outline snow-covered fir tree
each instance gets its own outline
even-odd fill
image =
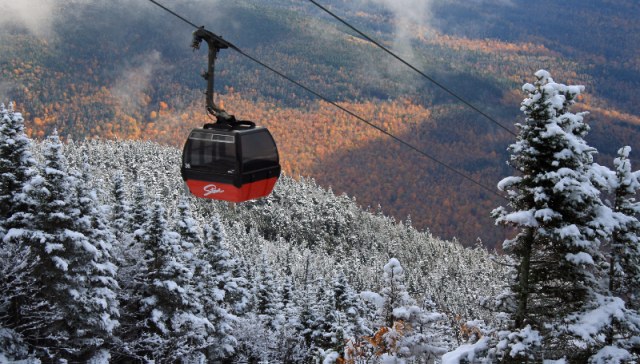
[[[345,341],[349,342],[353,345],[359,345],[364,337],[372,334],[372,331],[365,319],[364,314],[363,304],[360,299],[358,294],[353,289],[342,269],[333,279],[333,290],[336,310],[339,312],[345,335]]]
[[[149,214],[149,219],[143,229],[138,229],[143,246],[143,261],[138,264],[140,268],[134,279],[135,283],[133,294],[129,297],[129,315],[127,322],[133,325],[123,333],[125,349],[135,356],[158,362],[175,362],[180,360],[187,361],[202,356],[201,352],[207,345],[208,333],[213,327],[207,318],[201,316],[202,310],[201,303],[191,284],[193,273],[184,262],[185,254],[178,234],[170,230],[166,220],[164,206],[156,199]]]
[[[640,291],[640,240],[638,236],[640,232],[640,222],[638,218],[640,214],[640,203],[636,202],[635,196],[640,187],[640,171],[632,171],[629,155],[631,147],[624,147],[618,150],[618,157],[614,160],[615,174],[615,181],[612,187],[614,195],[614,210],[623,215],[623,222],[614,230],[611,240],[610,259],[609,288],[613,294],[624,298],[628,306],[637,310],[640,306],[638,302]]]
[[[27,341],[39,348],[40,355],[51,358],[71,360],[89,359],[102,349],[103,343],[111,341],[113,330],[118,324],[114,290],[117,286],[114,279],[115,268],[110,262],[108,237],[96,230],[96,221],[101,219],[97,211],[92,208],[88,192],[84,190],[79,179],[69,171],[59,138],[55,134],[48,138],[44,151],[44,163],[41,174],[34,175],[24,187],[20,197],[29,210],[13,215],[23,226],[11,230],[6,234],[11,242],[28,247],[29,251],[28,260],[32,263],[24,266],[31,279],[24,291],[30,294],[15,303],[14,325]],[[105,238],[94,242],[91,238]]]
[[[277,331],[279,324],[279,298],[274,275],[270,264],[267,259],[266,254],[263,253],[258,269],[258,273],[255,278],[253,295],[254,297],[254,310],[265,324],[267,326]]]
[[[616,319],[625,309],[599,285],[604,261],[600,248],[601,242],[609,237],[618,224],[614,212],[601,201],[600,192],[592,178],[593,155],[597,152],[583,140],[590,128],[583,121],[584,113],[573,114],[568,109],[583,90],[583,86],[568,86],[554,82],[547,71],[536,71],[536,84],[525,84],[523,90],[528,94],[521,107],[525,115],[525,122],[517,125],[519,132],[516,142],[509,147],[511,154],[510,164],[520,173],[516,176],[507,177],[498,184],[499,189],[508,191],[510,211],[501,207],[493,211],[497,223],[515,227],[520,231],[515,238],[504,242],[503,247],[517,262],[517,279],[511,286],[513,303],[508,311],[512,314],[511,334],[502,335],[503,339],[498,346],[500,356],[505,360],[539,360],[543,357],[559,359],[565,357],[572,361],[583,362],[605,345],[604,338]],[[527,340],[540,335],[540,340]],[[586,321],[598,320],[591,324]]]
[[[385,362],[397,363],[416,360],[421,361],[431,361],[446,352],[446,348],[442,347],[443,343],[442,339],[437,337],[438,332],[429,330],[431,324],[445,318],[443,314],[435,312],[425,312],[409,295],[405,287],[404,269],[396,258],[391,258],[384,268],[384,285],[380,295],[382,299],[382,303],[379,314],[381,325],[374,337],[378,352],[383,354]]]
[[[30,149],[30,141],[24,133],[24,120],[21,114],[15,111],[13,107],[13,103],[10,103],[7,109],[4,104],[0,104],[0,217],[0,245],[5,232],[8,228],[7,221],[16,210],[20,208],[20,201],[16,200],[16,194],[21,193],[23,187],[30,179],[33,175],[36,162],[33,158]]]
[[[4,353],[9,358],[17,358],[26,357],[31,351],[27,343],[18,331],[22,331],[17,326],[20,320],[15,313],[19,312],[19,308],[28,300],[32,292],[31,287],[24,282],[29,281],[29,266],[34,262],[25,258],[28,254],[28,248],[18,237],[5,236],[6,232],[13,228],[12,235],[20,233],[22,228],[30,227],[32,219],[31,210],[28,200],[24,198],[23,188],[36,173],[36,163],[30,148],[30,141],[24,132],[24,121],[20,113],[14,111],[12,102],[7,110],[4,104],[0,104],[0,292],[0,353]]]
[[[114,330],[119,324],[119,305],[117,295],[119,288],[117,281],[117,268],[113,254],[113,246],[115,242],[115,238],[110,227],[105,213],[106,207],[99,204],[96,189],[88,187],[93,183],[91,167],[86,162],[86,157],[81,173],[76,173],[76,179],[79,183],[75,185],[79,208],[79,214],[76,222],[79,231],[87,237],[96,250],[92,259],[91,266],[88,276],[88,282],[87,295],[85,303],[91,310],[97,312],[93,315],[84,317],[93,326],[102,328],[110,334],[108,342],[104,343],[108,348],[114,344],[112,335]]]
[[[141,242],[144,230],[148,220],[150,218],[149,214],[150,214],[146,189],[142,181],[136,180],[133,191],[133,205],[131,211],[131,230],[133,233],[136,240]]]
[[[123,240],[126,235],[132,233],[132,222],[131,209],[126,194],[124,177],[122,173],[117,173],[114,178],[112,193],[114,201],[112,206],[110,220],[111,218],[111,227],[116,239],[120,241]]]
[[[206,358],[214,362],[229,358],[235,351],[237,341],[233,334],[233,326],[238,318],[230,312],[238,301],[246,301],[248,292],[244,291],[233,274],[234,262],[224,245],[225,232],[216,215],[210,223],[204,226],[204,237],[201,244],[201,248],[195,259],[197,263],[194,278],[195,285],[201,301],[204,314],[212,325],[214,329],[210,332],[209,343],[205,351]]]

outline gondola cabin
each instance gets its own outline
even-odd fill
[[[242,202],[267,196],[271,193],[280,174],[281,170],[277,148],[273,138],[268,129],[258,126],[237,125],[232,127],[224,124],[208,124],[204,127],[192,130],[184,147],[181,171],[182,177],[191,193],[197,197],[234,202]]]

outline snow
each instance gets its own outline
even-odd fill
[[[542,69],[537,71],[533,74],[542,82],[546,81],[549,82],[553,82],[553,78],[552,80],[550,73],[547,71]]]
[[[107,364],[110,362],[111,356],[107,350],[100,350],[89,360],[88,360],[87,364]]]
[[[541,346],[542,338],[539,331],[532,329],[530,325],[528,325],[524,328],[515,332],[509,332],[498,345],[501,350],[505,350],[510,346],[511,349],[508,354],[514,358],[520,355],[526,355],[532,348]]]
[[[45,252],[49,254],[50,254],[55,251],[64,251],[65,249],[63,244],[57,243],[47,243],[45,246]]]
[[[68,262],[64,259],[60,257],[56,256],[54,256],[51,258],[54,263],[56,267],[64,271],[67,271],[68,269]]]
[[[529,83],[525,83],[522,87],[522,89],[524,92],[528,92],[531,93],[535,91],[535,87],[534,85]]]
[[[581,236],[580,230],[578,228],[575,224],[571,224],[563,227],[559,229],[557,229],[557,231],[561,238],[565,239],[566,237],[576,238]]]
[[[379,294],[375,292],[369,291],[364,291],[360,293],[360,296],[364,301],[373,303],[377,308],[380,308],[384,306],[384,298]]]
[[[521,182],[522,178],[518,176],[511,176],[503,179],[498,183],[497,188],[501,191],[503,191],[513,185]]]
[[[543,364],[567,364],[566,359],[562,358],[564,359],[552,360],[549,359],[543,360]]]
[[[545,209],[540,209],[536,211],[534,215],[536,219],[539,219],[543,221],[543,222],[547,222],[553,220],[554,218],[558,218],[562,216],[561,215],[553,210],[549,208],[543,208]]]
[[[153,309],[151,313],[151,320],[157,325],[158,329],[162,331],[163,333],[167,330],[166,326],[162,320],[164,314],[161,310],[155,309]]]
[[[476,359],[476,355],[488,349],[488,337],[484,337],[473,344],[464,344],[455,349],[454,351],[444,354],[442,358],[442,364],[459,364],[462,360],[466,360],[473,363]]]
[[[611,325],[611,323],[614,318],[620,321],[625,321],[625,304],[623,300],[617,297],[610,297],[597,294],[595,298],[598,305],[595,309],[582,313],[578,313],[569,317],[569,321],[574,323],[568,325],[567,330],[573,334],[578,336],[587,343],[596,343],[599,341],[596,336],[601,333],[604,328]]]
[[[3,239],[4,242],[8,242],[12,240],[21,238],[22,237],[26,234],[26,230],[17,228],[11,228],[5,235]]]
[[[528,211],[518,211],[507,214],[504,216],[499,218],[500,221],[504,221],[515,224],[533,227],[537,227],[539,225],[538,222],[535,218],[534,214],[534,210],[530,210]]]
[[[627,350],[613,346],[607,346],[603,348],[590,359],[592,364],[617,364],[629,362],[632,358],[631,354]]]
[[[388,263],[384,266],[384,271],[393,275],[394,276],[398,276],[403,274],[404,270],[399,262],[396,258],[391,258]]]
[[[567,253],[564,258],[568,260],[568,261],[576,265],[586,264],[587,265],[593,265],[595,264],[591,255],[585,252],[580,252],[576,254],[571,253]]]
[[[66,176],[66,174],[61,171],[60,170],[48,167],[47,166],[44,170],[46,175],[51,175]]]
[[[327,354],[322,363],[325,364],[330,364],[335,363],[340,356],[340,354],[334,351],[332,351]]]

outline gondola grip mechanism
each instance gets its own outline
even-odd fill
[[[207,80],[206,103],[206,109],[208,113],[216,117],[217,122],[220,123],[235,124],[236,122],[235,117],[216,105],[214,101],[214,88],[215,66],[215,62],[218,52],[222,49],[226,49],[233,46],[219,36],[207,30],[202,26],[193,32],[192,48],[196,50],[200,49],[201,42],[204,40],[208,46],[208,62],[207,71],[201,75]]]

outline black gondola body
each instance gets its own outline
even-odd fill
[[[181,174],[191,193],[197,197],[236,202],[242,202],[267,196],[271,193],[280,175],[281,170],[277,148],[273,138],[268,129],[259,126],[239,125],[233,127],[223,124],[208,124],[203,128],[199,128],[192,130],[184,147]]]
[[[191,193],[197,197],[235,202],[242,202],[267,196],[271,193],[280,175],[281,170],[277,148],[274,139],[268,130],[250,121],[240,121],[216,105],[213,100],[214,84],[214,63],[219,50],[235,46],[201,27],[193,33],[192,47],[198,50],[203,39],[209,46],[208,69],[202,76],[207,80],[206,105],[207,113],[216,117],[216,123],[207,124],[200,128],[192,130],[184,146],[181,170],[182,177]]]

